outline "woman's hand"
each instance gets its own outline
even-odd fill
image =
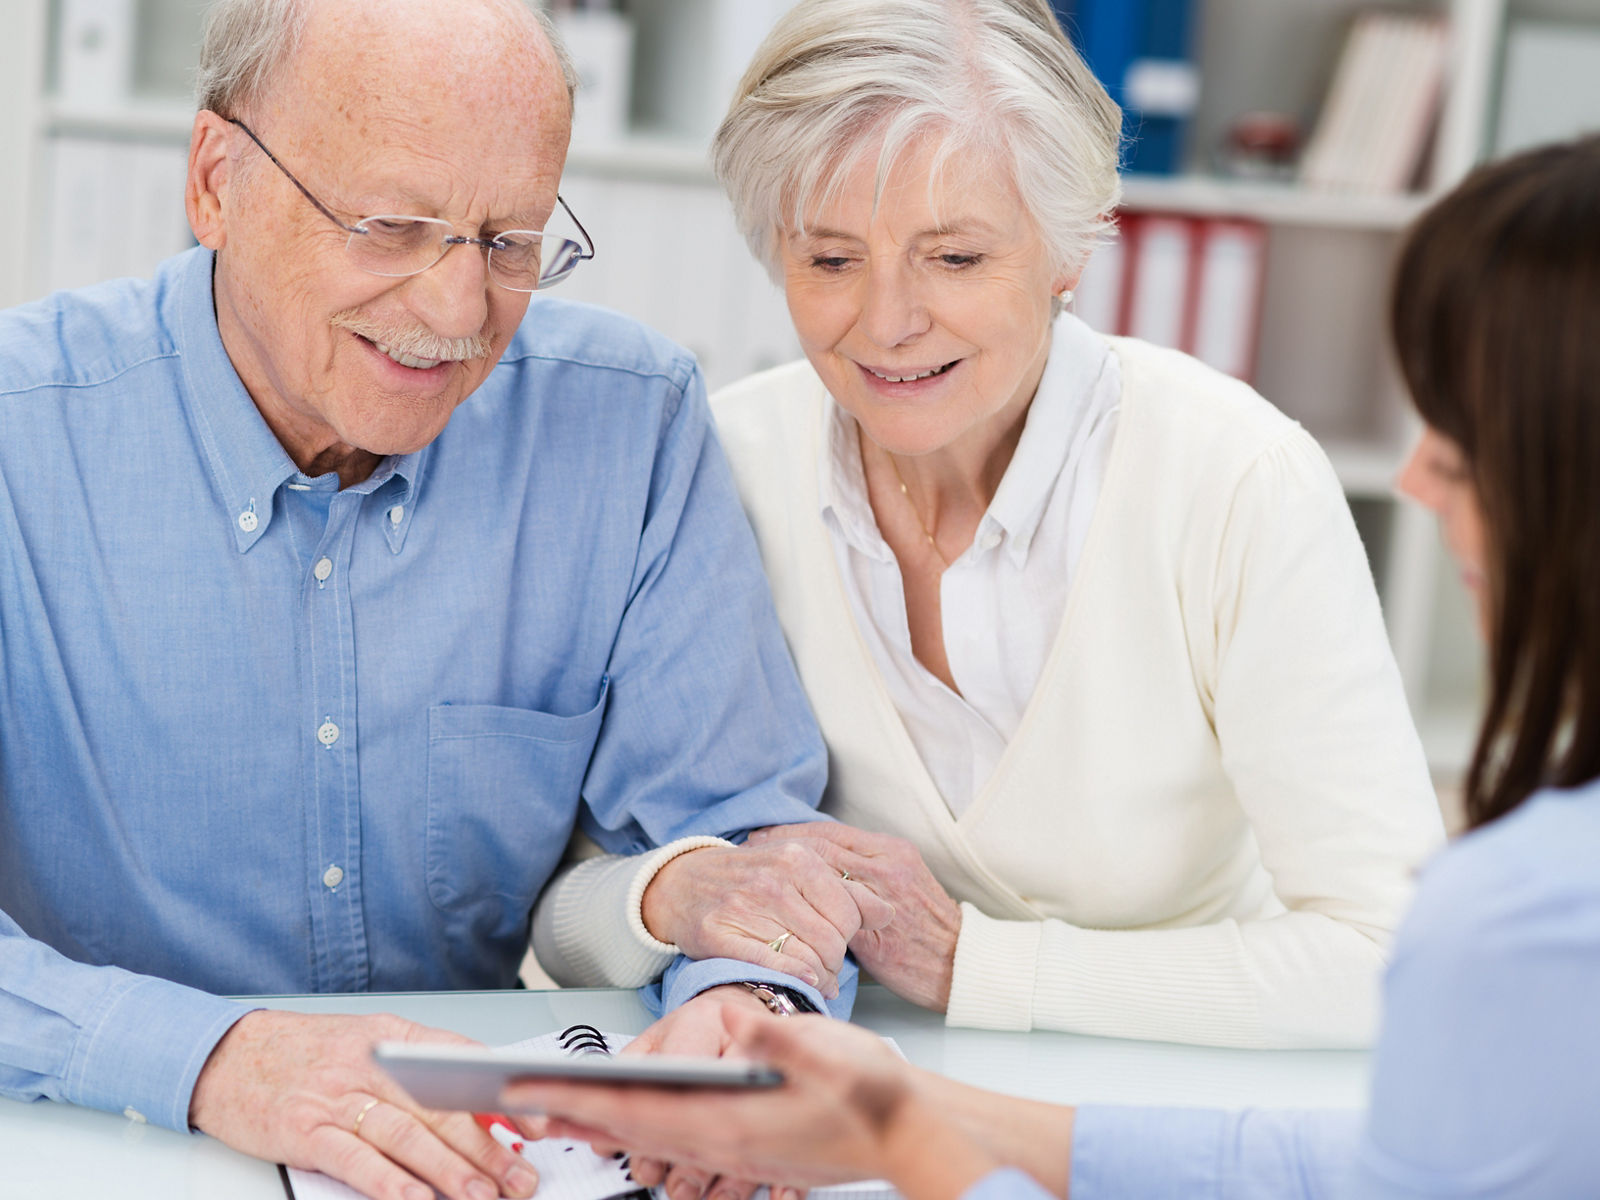
[[[772,827],[751,833],[749,843],[764,849],[776,845],[806,845],[839,876],[847,873],[851,884],[860,884],[893,905],[893,920],[878,928],[863,927],[848,943],[860,966],[902,998],[942,1013],[948,1008],[956,946],[961,926],[961,911],[930,872],[916,848],[905,839],[866,831],[832,821]]]
[[[768,1179],[789,1187],[808,1187],[873,1176],[928,1184],[906,1194],[925,1200],[957,1197],[996,1163],[920,1094],[919,1075],[876,1035],[854,1026],[822,1017],[780,1018],[729,1005],[721,1011],[731,1052],[776,1066],[786,1076],[783,1087],[766,1091],[677,1090],[555,1082],[521,1083],[507,1089],[508,1104],[539,1108],[551,1114],[551,1134],[637,1147],[643,1153],[695,1168],[709,1176]]]
[[[837,976],[852,938],[888,924],[896,910],[869,887],[845,878],[806,841],[794,839],[740,847],[709,847],[680,855],[660,868],[643,895],[642,917],[652,935],[696,959],[727,957],[776,970],[811,983],[830,999],[838,994]],[[787,934],[778,951],[771,944]]]

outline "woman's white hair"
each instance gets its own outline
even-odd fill
[[[196,106],[229,117],[236,116],[260,100],[299,45],[315,0],[219,0],[207,11],[196,83]],[[508,11],[525,13],[542,29],[553,49],[570,99],[575,95],[577,80],[575,68],[552,22],[545,13],[517,0],[502,0]]]
[[[1046,0],[799,0],[760,46],[713,141],[713,165],[732,202],[736,220],[756,257],[777,277],[779,231],[804,229],[806,216],[836,197],[859,154],[878,144],[877,190],[880,195],[895,160],[914,141],[929,133],[938,139],[932,180],[950,155],[964,151],[996,156],[1006,167],[1058,270],[1075,273],[1112,225],[1121,184],[1117,173],[1122,113],[1068,42]]]

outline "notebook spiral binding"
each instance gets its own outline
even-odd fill
[[[585,1024],[573,1024],[560,1032],[558,1040],[563,1049],[570,1055],[576,1056],[596,1054],[606,1056],[612,1054],[603,1034],[592,1026]]]

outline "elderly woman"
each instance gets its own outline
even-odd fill
[[[774,590],[778,613],[830,751],[825,810],[843,822],[767,831],[764,844],[800,843],[895,906],[894,920],[849,942],[860,965],[887,986],[960,1024],[1249,1046],[1364,1045],[1373,1031],[1378,974],[1415,865],[1441,841],[1440,819],[1359,541],[1337,479],[1311,437],[1244,385],[1175,352],[1097,334],[1067,312],[1073,286],[1118,203],[1118,111],[1072,49],[1043,0],[800,0],[759,49],[715,141],[715,163],[750,247],[783,286],[805,360],[749,378],[713,398],[713,409]]]

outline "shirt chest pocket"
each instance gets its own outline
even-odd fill
[[[438,705],[429,710],[425,876],[430,899],[439,910],[466,918],[477,932],[494,937],[524,930],[533,899],[558,863],[575,823],[581,787],[603,719],[609,681],[602,680],[599,697],[591,710],[570,717],[535,710],[483,705]]]

